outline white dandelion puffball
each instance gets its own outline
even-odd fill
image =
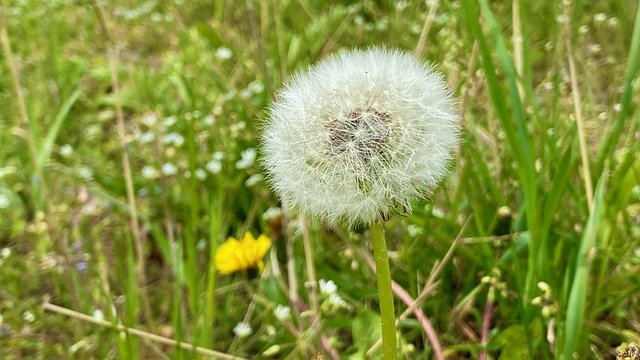
[[[269,116],[264,126],[263,140],[264,164],[271,184],[288,211],[301,211],[334,224],[345,223],[352,225],[368,224],[380,218],[387,218],[392,210],[399,209],[410,212],[410,202],[417,197],[426,196],[446,173],[459,141],[460,119],[442,76],[407,52],[374,48],[367,50],[354,50],[339,54],[322,61],[294,77],[281,91],[271,107]]]

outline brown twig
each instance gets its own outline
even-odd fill
[[[590,214],[593,210],[594,204],[593,194],[592,180],[589,163],[588,153],[585,135],[584,120],[582,112],[581,97],[580,91],[577,80],[577,74],[573,51],[569,21],[567,20],[565,24],[565,29],[564,33],[571,86],[571,91],[574,105],[574,109],[578,134],[579,145],[583,171],[585,189],[588,208]],[[568,11],[568,6],[565,6],[564,13],[569,20]]]
[[[427,36],[431,26],[435,17],[436,12],[439,6],[439,0],[433,0],[428,2],[430,4],[430,8],[422,28],[418,42],[414,53],[417,57],[421,56],[424,51]]]
[[[487,347],[489,338],[489,333],[491,325],[491,317],[494,306],[493,296],[490,294],[488,297],[485,307],[483,315],[483,321],[481,335],[481,339],[482,351],[479,356],[479,360],[486,360],[488,355],[487,351]],[[490,293],[494,290],[493,289],[489,289]]]
[[[187,343],[181,342],[137,329],[128,327],[118,324],[114,324],[105,320],[95,318],[95,317],[49,303],[44,303],[42,306],[45,311],[49,311],[74,318],[86,322],[92,323],[104,327],[109,328],[142,338],[151,341],[161,343],[167,345],[197,352],[199,354],[216,358],[227,359],[244,360],[244,358],[205,348]]]
[[[100,28],[106,42],[111,75],[111,84],[114,96],[114,100],[116,111],[116,128],[120,147],[121,157],[121,163],[123,170],[128,205],[130,212],[130,224],[134,239],[134,244],[136,252],[136,276],[139,288],[143,290],[146,285],[145,264],[145,258],[143,240],[142,234],[139,222],[130,161],[127,146],[126,133],[121,99],[119,78],[118,77],[118,53],[116,47],[108,29],[105,12],[97,1],[93,4]],[[148,325],[153,328],[154,323],[150,308],[150,303],[146,292],[142,290],[141,295],[143,314]]]

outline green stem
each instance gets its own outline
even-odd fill
[[[396,339],[395,320],[393,298],[387,250],[386,246],[384,228],[381,221],[377,221],[372,224],[371,233],[373,243],[379,297],[382,332],[382,340],[383,358],[386,360],[391,360],[395,359],[396,353]]]

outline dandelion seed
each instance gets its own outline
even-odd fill
[[[260,235],[256,240],[250,232],[246,232],[241,240],[231,237],[224,243],[218,247],[215,256],[215,267],[223,275],[241,271],[246,271],[252,269],[263,270],[264,266],[263,258],[266,254],[271,245],[270,239],[264,235]]]
[[[279,100],[272,104],[263,136],[264,164],[271,184],[288,211],[302,211],[332,223],[369,224],[395,209],[410,212],[410,202],[418,197],[428,195],[446,173],[453,154],[458,145],[460,118],[442,77],[413,56],[403,52],[378,49],[349,51],[320,62],[305,73],[299,74],[281,91]]]
[[[274,310],[274,314],[277,319],[282,322],[289,320],[291,317],[291,309],[287,306],[281,305],[277,305],[275,309]]]
[[[166,163],[162,165],[161,170],[162,174],[166,176],[172,176],[176,174],[177,173],[177,169],[176,166],[170,163]]]
[[[243,338],[248,336],[252,333],[252,329],[249,323],[243,322],[239,322],[233,329],[233,333],[240,338]]]
[[[330,295],[337,292],[337,285],[331,280],[328,281],[320,278],[319,283],[319,287],[322,294],[326,295]]]

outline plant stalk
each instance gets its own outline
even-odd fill
[[[381,221],[375,221],[371,227],[371,235],[373,244],[375,263],[376,261],[376,270],[381,319],[383,360],[394,360],[396,356],[396,336],[394,306],[388,257],[384,229],[383,225]]]

